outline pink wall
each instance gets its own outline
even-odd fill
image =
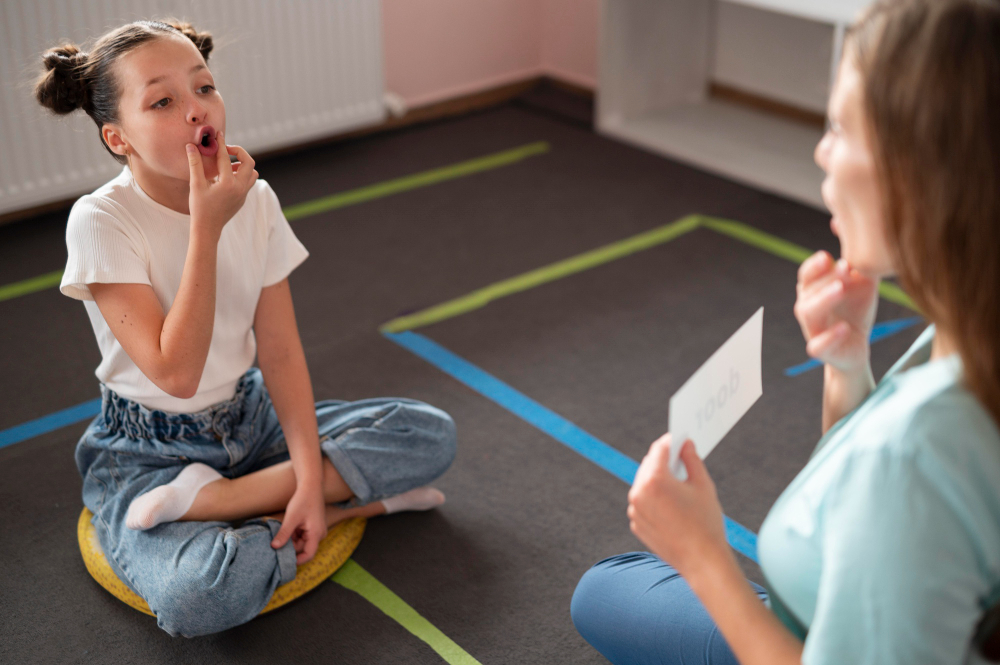
[[[599,0],[383,0],[382,11],[384,61],[386,90],[400,95],[412,108],[547,73],[584,86],[596,87],[597,33]]]
[[[541,57],[542,67],[546,73],[569,82],[596,90],[597,84],[597,71],[600,0],[542,0],[542,30]]]

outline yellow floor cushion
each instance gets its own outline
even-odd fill
[[[262,615],[303,595],[331,577],[348,559],[360,542],[366,525],[365,518],[353,518],[334,525],[319,545],[316,555],[307,563],[298,567],[295,579],[278,587],[269,602],[262,610]],[[84,507],[78,522],[78,540],[82,556],[87,569],[96,581],[113,595],[132,607],[149,615],[153,615],[147,603],[118,578],[106,560],[91,520],[92,512]]]

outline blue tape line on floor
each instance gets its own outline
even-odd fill
[[[389,339],[435,366],[447,374],[536,427],[630,485],[638,468],[637,462],[515,389],[424,336],[411,331],[399,333],[382,333]],[[728,541],[735,550],[756,562],[756,533],[725,516],[725,523]]]
[[[905,319],[895,320],[879,323],[874,325],[870,338],[870,343],[874,343],[886,338],[894,335],[912,326],[919,324],[925,320],[920,317],[912,317]],[[792,377],[800,375],[812,369],[822,366],[822,362],[812,359],[804,363],[788,368],[784,371],[785,375]]]
[[[91,419],[101,412],[101,398],[97,398],[5,430],[0,431],[0,448],[79,422],[86,419]]]

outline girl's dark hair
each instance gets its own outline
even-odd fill
[[[126,164],[126,157],[113,153],[104,141],[102,131],[104,123],[119,123],[119,104],[121,89],[114,72],[114,65],[120,57],[140,46],[164,35],[181,35],[192,40],[206,62],[213,47],[212,35],[207,32],[198,32],[188,23],[175,20],[158,21],[144,20],[124,25],[100,37],[88,54],[75,45],[67,43],[47,50],[42,57],[46,71],[37,79],[34,90],[37,102],[58,114],[67,114],[81,108],[94,120],[101,134],[102,144],[119,163]]]
[[[924,313],[956,341],[966,383],[1000,425],[1000,260],[997,255],[1000,244],[1000,0],[879,0],[847,35],[847,51],[863,78],[863,100],[882,198],[886,235],[901,283]]]

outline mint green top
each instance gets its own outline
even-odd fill
[[[802,662],[808,665],[835,664],[985,663],[970,644],[984,610],[1000,600],[1000,431],[983,406],[960,382],[962,364],[957,354],[930,362],[933,325],[922,334],[861,405],[831,428],[819,443],[812,459],[776,501],[759,532],[758,551],[761,567],[773,591],[792,614],[808,629]]]

